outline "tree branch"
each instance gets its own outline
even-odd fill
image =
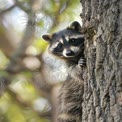
[[[7,12],[8,12],[13,9],[13,8],[18,7],[27,13],[29,13],[31,9],[32,8],[27,8],[23,6],[22,2],[21,2],[17,0],[15,0],[15,4],[8,8],[4,10],[1,10],[0,12],[0,16],[1,16]]]
[[[15,4],[10,7],[4,10],[0,11],[0,15],[2,15],[9,11],[13,9],[16,5]]]
[[[9,73],[10,72],[13,70],[14,71],[15,70],[16,71],[18,67],[17,66],[18,62],[20,62],[23,58],[23,56],[25,53],[26,48],[30,45],[34,37],[35,27],[35,13],[33,11],[29,11],[32,13],[29,14],[29,18],[27,24],[24,35],[20,44],[20,45],[11,58],[10,62],[7,67],[6,69]]]

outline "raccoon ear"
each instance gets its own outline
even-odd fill
[[[81,26],[79,22],[75,21],[71,23],[71,25],[66,29],[73,29],[71,30],[81,31]]]
[[[42,35],[42,37],[45,41],[50,42],[51,42],[52,36],[53,35],[46,34],[44,35]]]

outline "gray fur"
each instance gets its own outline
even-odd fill
[[[58,118],[57,122],[81,122],[82,114],[82,109],[83,93],[84,89],[83,91],[84,86],[83,83],[83,78],[82,74],[85,65],[84,50],[84,39],[81,39],[85,37],[84,36],[80,31],[81,26],[80,25],[78,22],[75,22],[71,24],[71,26],[50,36],[46,35],[43,36],[44,39],[48,41],[49,41],[50,45],[48,50],[53,54],[59,57],[64,59],[67,65],[68,78],[67,79],[63,84],[60,91],[59,100]],[[66,50],[70,51],[72,46],[78,49],[77,52],[70,53],[72,54],[67,56],[62,53],[65,49]],[[69,39],[72,37],[74,38],[73,42],[74,41],[79,42],[72,45],[69,40],[66,39],[70,38]],[[55,49],[53,48],[57,42],[61,43],[62,44],[57,48]],[[63,45],[62,43],[63,40]],[[78,41],[77,40],[78,38]],[[61,42],[60,41],[61,39]]]

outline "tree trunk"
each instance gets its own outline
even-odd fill
[[[82,106],[83,104],[82,122],[122,122],[122,0],[81,0],[81,3],[83,7],[82,17],[83,19],[83,25],[87,26],[88,25],[92,26],[95,29],[96,33],[92,38],[86,40],[86,46],[85,53],[87,60],[87,66],[86,70],[84,74],[84,97],[83,95],[84,100]]]

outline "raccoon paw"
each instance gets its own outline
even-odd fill
[[[84,58],[80,58],[80,60],[78,62],[78,66],[81,67],[85,66],[86,64],[86,59]]]

